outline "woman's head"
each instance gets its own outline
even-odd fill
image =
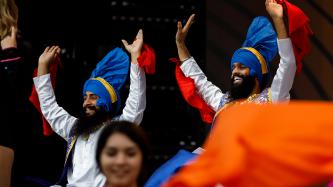
[[[17,28],[18,14],[18,9],[15,3],[15,0],[0,0],[0,40],[1,40],[6,36],[10,35],[11,33],[11,28],[13,27]]]
[[[98,142],[97,146],[96,159],[98,165],[102,173],[106,176],[108,184],[111,186],[123,186],[142,185],[144,181],[144,176],[145,167],[149,153],[148,142],[147,138],[143,130],[137,125],[129,122],[123,121],[109,121],[108,123],[101,133]]]

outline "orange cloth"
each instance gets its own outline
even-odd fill
[[[313,186],[319,184],[323,184],[333,178],[333,103],[307,102],[300,102],[287,105],[283,104],[277,105],[262,105],[250,104],[233,106],[217,115],[214,128],[210,136],[204,146],[205,152],[201,155],[191,164],[186,166],[165,185],[165,187],[212,187],[219,183],[227,187],[298,187]]]

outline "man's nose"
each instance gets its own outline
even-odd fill
[[[91,103],[91,99],[88,98],[84,100],[83,105],[84,106],[90,105]]]

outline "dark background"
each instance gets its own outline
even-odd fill
[[[82,107],[82,86],[89,77],[97,62],[110,50],[115,47],[122,47],[121,38],[131,42],[141,27],[144,33],[144,41],[155,49],[157,58],[156,75],[147,75],[147,105],[141,125],[147,133],[150,139],[152,147],[152,154],[149,167],[149,174],[176,153],[181,148],[192,151],[201,145],[210,127],[202,122],[198,112],[187,104],[182,97],[175,80],[175,65],[167,60],[178,56],[175,44],[175,37],[178,19],[185,22],[192,12],[197,14],[197,19],[188,37],[189,48],[196,58],[201,67],[205,69],[205,2],[190,0],[173,0],[155,1],[143,0],[139,1],[133,0],[123,1],[119,0],[73,1],[47,1],[37,0],[29,1],[17,0],[19,12],[20,47],[26,56],[24,73],[27,78],[25,85],[27,91],[26,95],[29,96],[32,84],[32,74],[33,68],[37,67],[38,57],[47,45],[59,45],[62,49],[62,58],[63,68],[59,69],[57,77],[56,92],[57,103],[74,116],[78,116]],[[66,143],[56,134],[45,138],[42,134],[42,128],[41,119],[38,113],[30,103],[26,102],[23,108],[24,121],[18,133],[19,137],[14,167],[14,181],[16,186],[25,186],[23,177],[28,176],[41,178],[56,182],[61,173],[65,155]],[[129,88],[129,78],[122,91],[122,102],[124,103],[127,97]]]

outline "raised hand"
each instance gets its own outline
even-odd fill
[[[13,26],[11,28],[11,33],[12,34],[8,35],[1,40],[1,48],[3,49],[10,48],[14,48],[12,47],[16,48],[17,46],[17,39],[16,41],[17,33],[17,28]]]
[[[61,49],[60,50],[59,46],[52,46],[50,47],[46,47],[44,51],[40,56],[39,58],[38,73],[39,77],[41,75],[47,74],[49,71],[49,65],[59,56]]]
[[[279,39],[281,39],[288,38],[288,34],[287,31],[283,18],[283,6],[279,4],[278,4],[276,0],[266,0],[265,5],[266,5],[266,9],[268,13],[271,17],[274,23],[275,28]]]
[[[181,22],[179,21],[178,21],[177,26],[178,30],[177,28],[176,39],[176,43],[177,45],[181,44],[181,45],[185,44],[186,37],[191,26],[193,22],[195,15],[196,14],[192,14],[188,20],[187,21],[187,22],[184,27],[183,27]]]
[[[137,63],[137,58],[140,56],[142,47],[143,45],[143,33],[142,29],[140,29],[137,34],[135,39],[132,44],[127,44],[129,43],[125,40],[122,40],[123,45],[124,45],[126,50],[131,54],[132,62],[133,63]]]
[[[266,8],[266,9],[268,13],[272,18],[273,19],[282,19],[283,17],[283,8],[281,4],[278,4],[276,0],[266,0],[265,4]]]

